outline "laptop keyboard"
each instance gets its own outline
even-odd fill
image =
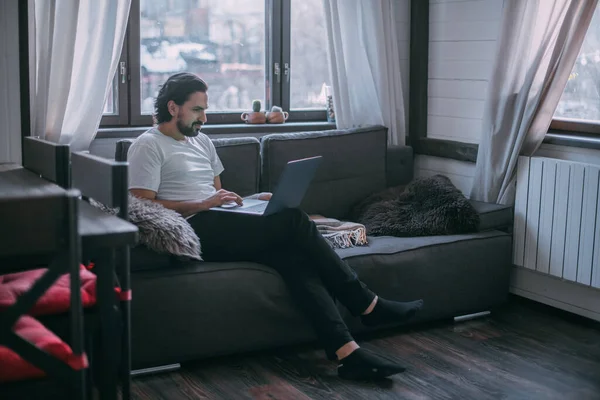
[[[255,213],[260,213],[264,212],[268,205],[268,201],[264,203],[256,204],[256,205],[245,208],[245,211],[249,211]]]

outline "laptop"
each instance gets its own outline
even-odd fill
[[[288,162],[283,171],[278,184],[269,201],[254,199],[244,199],[242,206],[232,203],[225,204],[219,207],[214,207],[210,210],[228,212],[232,212],[265,216],[273,214],[287,208],[295,208],[299,207],[314,176],[321,162],[322,155],[303,159],[295,160]]]

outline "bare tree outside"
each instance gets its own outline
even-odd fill
[[[558,118],[599,121],[600,119],[600,6],[595,12],[580,52],[554,116]]]

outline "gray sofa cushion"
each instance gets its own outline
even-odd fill
[[[210,355],[215,356],[262,348],[276,347],[312,338],[310,326],[290,299],[286,285],[274,270],[262,265],[246,262],[224,263],[201,262],[188,264],[184,267],[141,272],[132,275],[132,288],[134,295],[132,302],[132,357],[133,369],[195,359]]]
[[[132,305],[132,364],[136,368],[286,345],[315,339],[314,332],[292,301],[284,282],[273,269],[258,264],[242,262],[228,263],[204,263],[189,263],[182,267],[136,273],[132,275],[134,298]],[[425,299],[425,307],[414,322],[443,318],[489,309],[504,302],[508,293],[511,250],[511,237],[498,231],[467,235],[412,238],[373,237],[369,247],[338,250],[339,254],[355,269],[362,280],[379,295],[396,300]],[[340,311],[354,333],[367,330],[340,305]]]
[[[221,176],[221,181],[224,188],[235,192],[241,196],[246,196],[259,192],[260,176],[260,143],[258,139],[253,137],[245,138],[213,139],[217,152],[223,164],[225,169]]]
[[[495,229],[500,229],[504,230],[512,228],[513,223],[514,211],[512,206],[511,206],[469,200],[479,214],[480,216],[480,220],[479,231],[483,231]]]
[[[263,137],[261,142],[262,154],[262,173],[261,190],[266,191],[273,191],[285,166],[288,161],[319,155],[323,156],[322,162],[301,206],[307,213],[316,213],[335,218],[344,218],[354,204],[371,194],[386,188],[386,180],[387,128],[380,126],[366,128],[267,135]]]
[[[169,254],[160,254],[150,249],[143,245],[138,245],[130,249],[130,271],[134,272],[167,268],[171,268],[175,263],[175,257]]]
[[[259,140],[253,137],[237,138],[215,139],[212,140],[225,169],[221,176],[222,185],[225,189],[233,191],[242,196],[253,194],[258,192],[259,188],[260,174],[260,144]],[[130,146],[134,139],[123,139],[117,142],[115,153],[115,159],[118,161],[127,161],[127,153]]]
[[[359,275],[361,279],[373,290],[382,296],[399,300],[408,300],[422,297],[425,301],[425,307],[415,322],[422,320],[433,320],[487,310],[504,302],[508,294],[511,261],[512,237],[498,230],[473,234],[411,238],[380,237],[371,239],[369,248],[350,248],[337,251]],[[351,318],[349,325],[354,332],[365,329],[355,320]],[[348,317],[347,312],[342,308],[342,313]]]
[[[369,246],[360,246],[336,250],[340,257],[349,262],[352,259],[359,258],[364,262],[369,257],[396,255],[403,252],[418,249],[424,249],[431,247],[459,242],[479,240],[495,237],[506,236],[506,234],[499,231],[492,231],[483,233],[471,234],[448,235],[432,236],[410,237],[399,238],[390,236],[368,237],[369,242]],[[378,261],[374,260],[371,264],[376,265]]]
[[[396,145],[394,146],[388,146],[386,157],[386,175],[387,187],[393,187],[409,183],[413,179],[414,171],[414,166],[413,151],[412,147]]]

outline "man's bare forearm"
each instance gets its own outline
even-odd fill
[[[234,202],[240,205],[244,204],[242,198],[235,193],[220,189],[214,194],[208,198],[203,200],[177,201],[156,199],[156,192],[144,189],[130,189],[130,193],[134,196],[153,201],[179,213],[184,217],[190,216],[199,212],[206,211],[213,207],[217,207],[226,203],[230,203]]]
[[[185,217],[192,215],[196,213],[210,209],[213,206],[207,201],[177,201],[161,200],[153,199],[153,201],[162,205],[165,207],[175,211]]]

